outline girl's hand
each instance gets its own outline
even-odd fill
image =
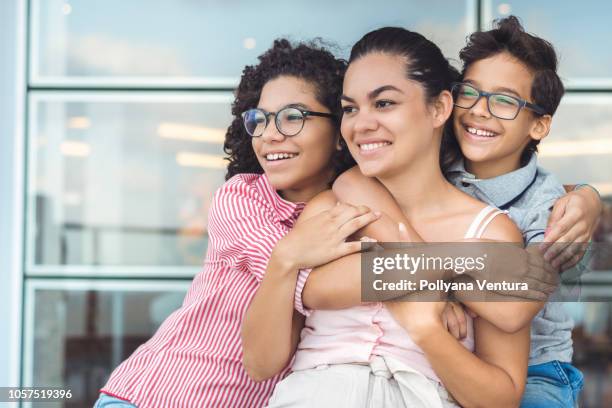
[[[574,266],[582,259],[592,235],[597,225],[602,209],[602,204],[597,194],[589,188],[582,188],[571,192],[557,200],[548,221],[548,225],[543,242],[540,247],[545,259],[551,263],[553,267],[565,270]]]
[[[274,255],[288,263],[289,269],[294,270],[319,266],[344,256],[361,251],[361,241],[347,242],[347,238],[365,226],[375,221],[380,217],[380,213],[371,211],[368,207],[338,203],[336,205],[300,222],[278,243],[274,250]]]

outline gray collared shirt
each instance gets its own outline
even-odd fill
[[[478,179],[466,170],[463,160],[456,162],[447,172],[447,179],[461,190],[486,203],[508,211],[508,214],[522,232],[525,244],[542,242],[551,208],[557,199],[566,193],[564,188],[555,176],[537,165],[537,157],[534,153],[527,165],[509,173],[489,179]],[[548,302],[533,320],[531,330],[531,345],[529,365],[534,365],[556,360],[571,362],[573,349],[571,335],[573,321],[560,302]]]

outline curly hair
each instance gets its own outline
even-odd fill
[[[264,173],[252,148],[251,139],[243,127],[242,112],[257,106],[263,88],[266,83],[281,76],[291,76],[307,81],[315,87],[317,100],[334,114],[334,126],[339,130],[341,111],[340,99],[343,78],[346,68],[346,61],[335,58],[333,54],[321,45],[321,40],[293,45],[286,39],[276,39],[271,48],[259,57],[259,64],[244,67],[240,82],[236,91],[232,109],[233,120],[226,132],[224,147],[228,162],[226,180],[239,173]],[[336,176],[355,164],[344,142],[340,137],[341,150],[336,150],[332,156],[332,166]]]

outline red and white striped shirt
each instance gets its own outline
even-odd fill
[[[204,407],[260,407],[266,404],[276,384],[286,373],[288,369],[268,381],[256,383],[248,377],[242,365],[241,323],[248,306],[264,275],[272,250],[276,244],[292,227],[304,207],[304,203],[293,203],[283,200],[276,192],[265,175],[241,174],[230,179],[215,193],[209,215],[209,237],[207,254],[203,269],[194,279],[181,308],[169,316],[151,339],[139,347],[129,358],[116,368],[101,392],[130,402],[139,408]]]

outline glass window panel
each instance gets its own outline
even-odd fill
[[[612,282],[612,259],[605,248],[609,248],[612,241],[612,95],[600,94],[566,94],[563,99],[554,117],[550,133],[539,148],[539,164],[554,174],[565,184],[589,183],[598,188],[604,200],[604,210],[600,224],[593,237],[594,242],[600,243],[590,265],[594,272],[584,276],[585,282]],[[599,286],[595,299],[603,293],[610,294],[610,287]]]
[[[223,183],[226,164],[222,147],[225,131],[231,120],[230,104],[232,97],[231,93],[185,94],[127,93],[99,94],[65,94],[33,93],[30,99],[29,154],[29,223],[28,234],[30,266],[47,266],[84,265],[105,267],[154,265],[161,266],[200,266],[205,255],[207,215],[214,191]]]
[[[598,302],[564,303],[564,306],[574,321],[575,325],[572,335],[573,343],[573,364],[584,373],[584,388],[580,395],[581,399],[579,406],[584,407],[599,407],[610,406],[610,395],[612,395],[612,378],[609,374],[609,363],[612,359],[612,303],[608,302]]]
[[[531,1],[527,0],[486,0],[483,4],[483,25],[488,29],[493,19],[513,14],[520,17],[527,31],[543,37],[552,43],[557,50],[560,62],[559,72],[568,85],[579,87],[594,87],[601,86],[608,87],[612,85],[612,55],[606,43],[612,36],[612,27],[609,23],[609,17],[612,13],[612,2],[601,0],[588,1],[588,5],[578,2],[563,2],[552,0]]]
[[[132,1],[108,0],[93,7],[88,0],[31,0],[32,45],[32,81],[37,84],[52,83],[69,83],[128,84],[132,86],[144,83],[195,83],[211,86],[234,86],[244,66],[256,62],[256,56],[271,46],[273,39],[284,35],[296,40],[318,37],[331,40],[339,45],[339,53],[345,56],[353,43],[369,30],[386,25],[404,26],[431,36],[449,56],[455,57],[468,32],[474,31],[475,1],[432,0],[426,4],[416,0],[394,0],[385,2],[384,7],[375,7],[375,13],[371,2],[313,0],[308,2],[248,1],[193,1],[138,0]]]
[[[567,94],[563,99],[554,117],[550,133],[541,144],[539,158],[541,165],[552,172],[565,184],[588,183],[597,186],[603,196],[612,197],[612,95],[590,94]]]
[[[129,281],[99,283],[67,281],[57,282],[46,280],[29,282],[25,299],[29,308],[26,314],[26,337],[24,369],[24,383],[28,386],[60,387],[72,390],[73,398],[64,402],[31,404],[35,407],[91,407],[98,395],[98,391],[113,370],[139,346],[151,337],[166,317],[181,306],[190,282],[162,281],[148,283]]]

